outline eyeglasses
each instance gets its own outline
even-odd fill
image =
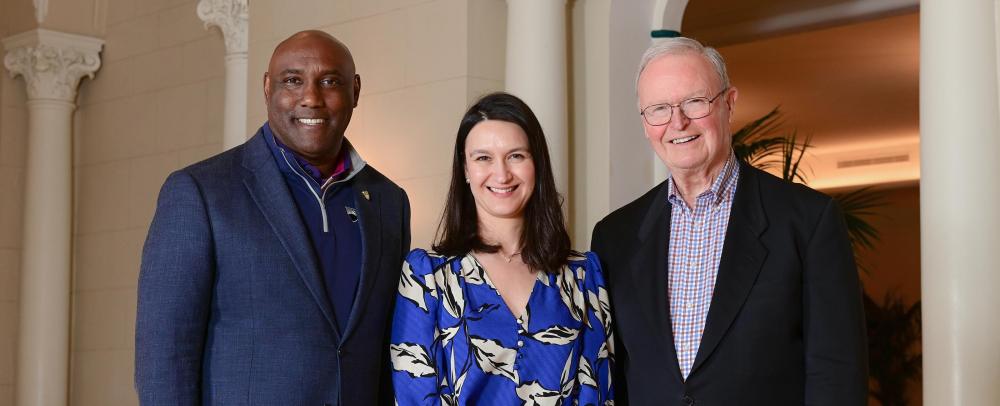
[[[640,114],[649,125],[654,126],[659,126],[666,125],[671,120],[672,116],[673,108],[677,107],[683,116],[691,120],[705,117],[711,114],[713,102],[728,90],[727,87],[711,98],[701,97],[695,97],[684,100],[677,104],[664,103],[651,105],[643,109]]]

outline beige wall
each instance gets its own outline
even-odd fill
[[[163,178],[171,171],[214,154],[221,149],[224,46],[218,30],[206,31],[195,15],[196,0],[116,0],[85,2],[52,1],[44,28],[106,38],[101,69],[94,81],[83,81],[74,122],[76,171],[71,403],[75,405],[124,405],[137,403],[132,389],[135,292],[140,251]],[[250,128],[258,127],[264,116],[260,93],[260,78],[273,44],[293,31],[321,27],[341,37],[354,51],[363,79],[363,96],[348,135],[369,161],[410,191],[414,209],[414,246],[427,246],[445,193],[449,165],[448,154],[459,117],[471,99],[489,90],[502,89],[504,25],[503,0],[473,1],[318,2],[291,13],[269,1],[255,1],[251,7],[252,25]],[[26,124],[24,83],[0,71],[0,206],[0,406],[13,405],[22,193]],[[0,38],[35,28],[31,3],[27,0],[0,0]]]
[[[222,36],[217,29],[205,30],[195,11],[197,0],[51,0],[44,28],[105,38],[102,66],[95,79],[82,81],[74,125],[76,171],[71,396],[72,405],[127,405],[137,403],[132,387],[135,292],[140,252],[160,185],[169,172],[221,151],[224,80]],[[413,247],[427,247],[433,236],[447,188],[452,145],[461,114],[480,94],[503,88],[506,18],[505,0],[251,0],[247,130],[254,132],[266,118],[261,89],[263,73],[274,44],[297,30],[316,28],[332,32],[352,48],[362,80],[362,95],[347,135],[367,161],[408,190],[413,210]],[[574,247],[585,250],[593,222],[648,188],[653,158],[635,126],[634,102],[599,105],[600,100],[634,100],[632,86],[613,86],[629,80],[638,56],[616,58],[648,43],[648,30],[636,22],[647,16],[642,4],[603,1],[573,2],[571,32],[576,40],[573,52],[575,89],[576,181],[572,197],[576,199]],[[0,232],[0,406],[13,405],[24,157],[27,131],[24,80],[11,79],[0,63]],[[899,287],[909,302],[919,296],[919,217],[915,187],[893,191],[894,216],[876,220],[884,235],[877,255],[868,258],[874,274],[865,281],[877,298],[888,287]],[[36,28],[31,0],[0,0],[0,38]],[[592,62],[610,53],[611,65],[595,66]],[[604,28],[598,32],[583,27],[601,23]],[[614,110],[599,117],[589,113]]]
[[[662,164],[652,151],[646,141],[636,107],[634,73],[641,56],[650,43],[650,16],[653,12],[654,1],[587,0],[571,2],[571,53],[572,103],[571,114],[573,128],[571,134],[573,173],[571,177],[574,181],[570,197],[574,200],[572,213],[574,248],[585,250],[589,248],[591,233],[594,225],[608,214],[644,194],[656,184],[654,174]]]
[[[89,0],[48,0],[47,12],[43,21],[39,26],[42,28],[83,35],[101,37],[105,32],[108,7],[120,8],[124,5],[134,3],[125,1]]]
[[[25,137],[27,131],[26,94],[23,80],[11,78],[0,62],[0,192],[0,269],[0,406],[14,405],[13,391],[15,375],[19,273],[21,238],[21,213],[23,192]],[[31,0],[0,0],[0,38],[35,28],[35,22],[31,15]]]
[[[157,190],[168,172],[214,153],[221,148],[223,47],[220,33],[205,31],[195,13],[196,0],[133,0],[87,1],[52,0],[43,28],[105,38],[102,67],[93,81],[82,81],[74,123],[75,178],[75,212],[71,403],[75,405],[120,405],[136,403],[131,384],[135,289],[141,245],[152,214]],[[18,274],[20,249],[24,159],[27,129],[26,93],[23,79],[12,79],[0,68],[0,187],[4,191],[0,196],[0,406],[12,405],[16,355]],[[31,0],[0,0],[0,38],[36,28]]]
[[[205,30],[196,13],[197,0],[119,1],[107,1],[103,65],[94,80],[82,82],[75,121],[76,180],[71,395],[72,405],[125,405],[137,403],[132,385],[136,286],[141,247],[155,207],[155,200],[164,179],[172,171],[221,151],[224,80],[224,44],[217,29]]]
[[[6,30],[4,33],[4,37],[37,28],[37,24],[34,16],[34,8],[32,4],[32,0],[0,0],[0,20],[3,20],[2,24]]]
[[[26,112],[24,108],[24,85],[10,79],[6,70],[0,67],[0,126],[0,191],[0,242],[0,406],[13,405],[13,392],[17,322],[17,303],[19,279],[19,263],[21,239],[21,213],[23,190],[23,158],[27,120]]]
[[[918,185],[908,185],[899,187],[886,189],[886,206],[877,211],[877,215],[869,219],[871,223],[880,234],[880,238],[875,244],[875,248],[860,255],[860,261],[868,267],[871,272],[862,275],[865,291],[880,304],[888,291],[898,292],[907,306],[921,299],[920,232],[920,206]],[[909,386],[908,392],[912,406],[919,406],[923,404],[921,395],[922,387],[922,376],[918,375],[916,381]],[[915,351],[920,351],[919,344]],[[878,404],[872,399],[871,404]]]
[[[197,0],[53,0],[43,28],[105,38],[101,69],[95,79],[82,82],[74,122],[75,184],[74,262],[71,398],[72,405],[125,405],[137,403],[132,386],[136,283],[141,250],[160,186],[169,172],[221,151],[224,92],[223,39],[217,29],[206,31],[195,13]],[[409,191],[413,208],[414,246],[428,246],[439,215],[449,177],[450,151],[461,114],[476,96],[503,88],[505,13],[504,0],[369,0],[296,2],[297,9],[276,0],[256,0],[251,3],[249,128],[256,129],[266,117],[261,92],[261,78],[273,45],[294,31],[311,28],[325,29],[341,38],[353,50],[362,79],[362,96],[348,135],[368,161]],[[17,288],[26,125],[24,82],[0,74],[0,186],[4,191],[0,196],[0,406],[12,405],[17,321]],[[0,38],[36,27],[30,0],[0,0]]]
[[[295,8],[280,0],[255,0],[250,7],[250,33],[248,103],[248,131],[255,131],[267,119],[262,94],[262,77],[274,45],[298,30],[317,28],[331,33],[347,44],[353,53],[362,82],[362,93],[347,136],[366,160],[405,189],[409,195],[412,208],[413,247],[428,247],[442,210],[450,174],[451,152],[460,117],[478,95],[503,88],[506,6],[503,0],[389,0],[375,1],[363,0],[341,1],[315,0],[296,2]]]
[[[865,252],[859,258],[870,270],[870,274],[862,275],[866,290],[877,300],[881,300],[887,291],[894,290],[900,294],[906,303],[910,304],[920,299],[921,292],[920,281],[920,235],[919,188],[916,184],[886,190],[886,205],[870,220],[874,228],[879,231],[880,237],[873,250]]]

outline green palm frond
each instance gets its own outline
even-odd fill
[[[765,115],[748,123],[733,133],[733,150],[738,158],[757,168],[765,170],[778,168],[784,180],[806,184],[808,180],[806,167],[803,163],[803,159],[807,152],[812,147],[810,134],[802,138],[795,130],[785,132],[781,131],[782,115],[778,106]],[[856,253],[868,249],[872,249],[880,235],[869,220],[877,214],[876,209],[887,205],[885,192],[867,187],[844,193],[840,193],[833,196],[838,202],[844,214],[852,247]],[[867,272],[866,266],[858,263],[859,268]]]
[[[781,145],[781,158],[782,178],[792,182],[807,183],[807,178],[801,171],[801,161],[805,154],[807,149],[811,148],[811,136],[806,136],[804,141],[798,143],[798,137],[797,132],[793,131],[784,139]]]
[[[781,163],[778,159],[774,159],[774,155],[781,152],[785,139],[778,137],[772,138],[765,138],[754,140],[748,143],[742,144],[734,144],[734,150],[738,159],[741,159],[751,165],[763,170],[768,170]]]
[[[780,109],[776,107],[765,115],[748,123],[733,134],[732,143],[733,149],[737,158],[759,169],[765,170],[780,169],[784,179],[796,182],[806,183],[806,176],[800,172],[800,163],[807,149],[811,147],[809,143],[810,137],[806,137],[805,141],[800,143],[796,132],[783,133],[779,131],[783,123]]]
[[[784,141],[784,136],[774,135],[781,124],[781,115],[777,107],[765,115],[745,125],[733,134],[732,143],[735,155],[740,159],[755,167],[766,170],[775,166],[779,161],[774,159],[775,154],[781,151],[781,146]]]
[[[756,137],[772,133],[781,125],[779,107],[775,108],[763,116],[748,123],[742,127],[733,134],[733,143],[734,145],[747,143]]]
[[[833,194],[832,197],[837,201],[843,212],[850,240],[855,252],[862,250],[874,248],[874,244],[879,238],[879,231],[871,224],[870,219],[879,215],[878,209],[887,205],[885,192],[869,187],[865,187],[847,192]]]

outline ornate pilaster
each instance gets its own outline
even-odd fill
[[[22,76],[26,82],[28,97],[28,140],[25,174],[23,229],[16,386],[16,404],[20,406],[63,406],[67,404],[69,363],[72,215],[72,116],[78,83],[84,77],[92,77],[101,64],[98,56],[104,41],[94,38],[38,29],[4,39],[3,43],[7,53],[3,61],[12,76]]]
[[[247,53],[248,27],[248,0],[200,0],[197,9],[197,14],[200,19],[205,22],[206,27],[213,25],[218,26],[223,34],[227,51],[227,55],[237,53]]]
[[[246,99],[248,36],[248,0],[200,0],[197,9],[198,17],[205,22],[206,27],[213,25],[218,26],[223,34],[226,47],[226,89],[224,115],[224,148],[228,149],[244,142],[246,138]]]
[[[99,39],[41,29],[37,29],[10,37],[2,41],[7,52],[4,58],[4,66],[14,76],[23,76],[26,82],[29,101],[44,99],[71,102],[75,100],[77,87],[83,76],[92,78],[101,65],[99,53],[104,42]]]

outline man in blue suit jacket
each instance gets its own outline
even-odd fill
[[[349,50],[332,36],[320,31],[303,31],[277,45],[263,80],[269,121],[245,144],[171,174],[164,184],[144,249],[138,288],[135,385],[142,405],[363,405],[392,404],[386,360],[389,320],[403,256],[409,247],[409,205],[405,192],[363,161],[343,137],[360,94],[360,82]]]

